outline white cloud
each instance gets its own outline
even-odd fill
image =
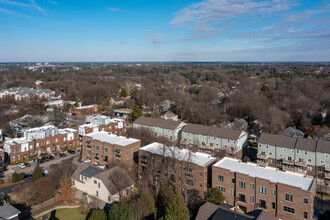
[[[149,44],[161,44],[167,42],[163,39],[164,35],[160,33],[151,33],[150,35],[149,33],[148,40]]]
[[[114,12],[123,11],[123,9],[110,7],[111,8],[107,8],[111,11]]]
[[[58,3],[59,2],[53,1],[48,1],[51,3],[57,5]]]

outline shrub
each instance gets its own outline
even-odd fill
[[[24,177],[25,173],[13,173],[12,176],[12,182],[15,183],[20,181],[24,179]]]
[[[1,179],[0,181],[0,185],[3,184],[4,184],[4,180]]]

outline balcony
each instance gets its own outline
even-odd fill
[[[267,209],[267,208],[266,204],[262,203],[257,203],[257,207],[263,209]]]
[[[297,167],[295,167],[295,172],[302,174],[306,174],[307,173],[307,169],[300,169]]]
[[[294,167],[292,167],[284,165],[282,168],[284,169],[282,170],[288,171],[295,172],[295,171]]]
[[[284,159],[282,160],[283,164],[293,165],[292,166],[294,165],[294,161],[287,160]]]
[[[325,179],[330,180],[330,173],[329,172],[325,172]]]
[[[94,157],[95,160],[99,160],[99,157]]]
[[[329,171],[330,173],[330,165],[326,165],[325,167],[325,171]]]
[[[263,160],[258,160],[257,163],[259,166],[267,166],[268,164],[268,160],[267,162]]]
[[[268,159],[268,155],[258,154],[257,157],[259,159],[267,160]]]
[[[199,143],[198,148],[202,149],[213,150],[216,148],[206,145],[200,145]]]
[[[237,202],[246,203],[246,199],[243,197],[237,197]]]
[[[307,163],[305,162],[300,162],[296,161],[295,164],[296,166],[307,167]]]

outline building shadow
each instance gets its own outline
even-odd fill
[[[51,213],[51,214],[49,218],[49,220],[59,220],[56,216],[56,210],[53,210]]]

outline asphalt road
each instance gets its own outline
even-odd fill
[[[23,184],[28,182],[32,182],[32,180],[30,179],[28,179],[23,182],[11,185],[6,187],[0,188],[0,194],[1,192],[4,193],[6,196],[7,194],[12,192],[13,188],[19,185],[23,185]]]

